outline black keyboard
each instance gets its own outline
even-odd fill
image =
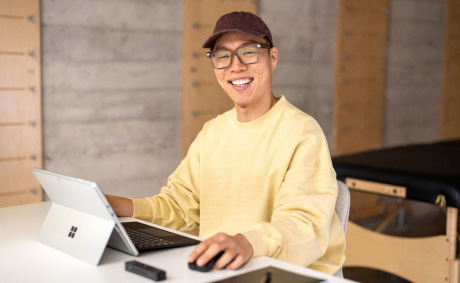
[[[174,244],[172,242],[153,236],[154,235],[145,234],[141,232],[124,227],[127,233],[131,239],[136,248],[140,250],[151,249],[159,248]]]

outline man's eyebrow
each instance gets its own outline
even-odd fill
[[[254,40],[249,40],[243,43],[239,46],[238,47],[238,48],[243,46],[251,44],[254,44],[261,43]],[[215,46],[213,50],[229,50],[228,48],[223,45],[218,45],[220,46]]]

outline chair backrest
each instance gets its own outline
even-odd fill
[[[350,206],[350,195],[349,190],[345,183],[341,182],[342,181],[337,181],[338,183],[338,194],[335,209],[341,223],[342,223],[344,232],[346,233],[347,225],[349,216]]]
[[[349,216],[350,204],[350,193],[348,188],[345,183],[341,182],[342,181],[337,181],[338,183],[338,194],[336,203],[335,210],[341,223],[343,227],[344,233],[346,233],[347,225]],[[343,278],[343,274],[342,269],[341,267],[335,274],[335,276]]]

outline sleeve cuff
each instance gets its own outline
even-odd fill
[[[139,219],[149,222],[153,222],[155,215],[152,201],[148,199],[130,199],[133,203],[133,217]]]
[[[263,239],[265,237],[261,237],[260,232],[256,230],[249,230],[244,232],[240,234],[244,235],[252,246],[253,250],[253,257],[266,256],[270,256],[268,249],[269,244],[265,243]]]

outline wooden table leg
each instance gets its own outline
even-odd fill
[[[451,207],[447,207],[446,233],[449,244],[449,259],[448,257],[449,265],[449,282],[455,282],[455,283],[459,282],[459,277],[460,279],[459,272],[460,272],[459,267],[459,261],[456,256],[457,230],[458,209]]]

